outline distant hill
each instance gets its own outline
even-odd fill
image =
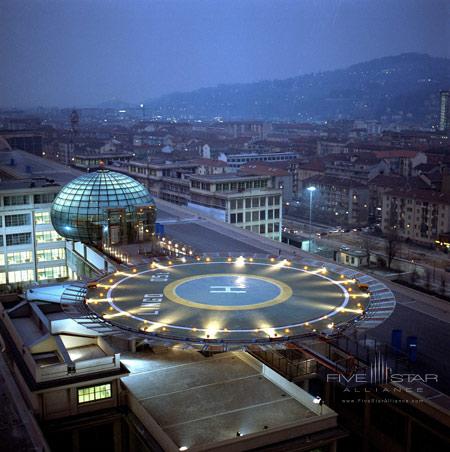
[[[246,118],[276,120],[319,121],[342,118],[374,119],[397,120],[402,122],[432,124],[437,122],[439,99],[439,90],[450,88],[450,59],[433,57],[424,54],[408,53],[395,56],[385,57],[353,65],[345,69],[298,76],[287,79],[241,84],[229,84],[187,92],[169,94],[146,102],[146,108],[149,114],[190,118],[212,118],[217,116],[227,119],[242,119]]]
[[[112,109],[132,108],[136,106],[132,104],[119,99],[114,98],[110,100],[108,100],[97,105],[96,106],[97,108]]]

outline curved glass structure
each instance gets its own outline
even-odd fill
[[[96,245],[120,243],[131,243],[149,239],[153,233],[156,211],[153,199],[146,187],[134,179],[126,175],[112,171],[100,169],[100,170],[80,176],[62,188],[53,202],[51,213],[51,220],[54,228],[62,236],[68,239]]]

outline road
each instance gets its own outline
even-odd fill
[[[450,303],[434,297],[397,284],[377,274],[376,277],[389,286],[396,296],[397,304],[393,313],[386,321],[377,327],[368,331],[368,335],[385,343],[390,344],[392,329],[401,329],[403,333],[403,348],[405,349],[407,336],[418,336],[418,354],[420,361],[420,367],[431,373],[439,373],[440,388],[450,394],[450,364],[448,360],[448,345],[450,341]],[[231,226],[213,220],[206,219],[195,223],[199,228],[193,235],[191,230],[183,232],[182,237],[177,236],[182,232],[173,226],[172,234],[174,239],[190,241],[199,239],[196,245],[198,252],[207,252],[212,248],[216,248],[224,240],[224,236],[233,243],[226,243],[227,248],[232,245],[238,249],[242,249],[246,246],[253,246],[276,256],[281,248],[284,255],[294,258],[299,255],[307,254],[295,248],[269,240]],[[158,205],[159,211],[166,211],[169,217],[176,215],[192,218],[192,212],[178,206],[166,205]],[[303,228],[303,236],[308,237],[309,225],[298,225],[299,231]],[[323,226],[314,226],[314,233],[318,230],[325,230]]]
[[[421,267],[425,270],[421,274],[423,285],[426,281],[426,272],[428,272],[430,286],[434,286],[436,290],[440,291],[442,282],[445,281],[445,286],[450,286],[450,273],[445,272],[445,268],[450,267],[450,256],[438,250],[426,249],[402,242],[395,257],[411,262],[414,266],[411,268]],[[330,230],[331,226],[312,224],[312,231],[317,244],[337,250],[343,245],[353,248],[360,248],[365,249],[366,245],[365,242],[369,239],[370,252],[385,256],[386,252],[386,244],[384,238],[363,232],[350,230],[350,232],[329,233],[325,236],[319,237],[316,234],[320,232],[326,232]],[[307,238],[309,237],[309,223],[287,216],[285,219],[285,226],[298,232],[298,235]]]

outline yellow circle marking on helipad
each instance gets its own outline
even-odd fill
[[[291,287],[280,281],[270,278],[256,275],[240,274],[233,274],[225,273],[223,274],[216,274],[198,275],[184,278],[174,281],[166,286],[163,291],[165,297],[174,302],[186,306],[200,309],[229,311],[236,310],[247,310],[258,309],[267,307],[282,303],[291,297],[293,293]],[[280,292],[277,296],[269,300],[260,303],[256,303],[245,305],[238,305],[228,306],[207,304],[185,299],[176,294],[176,288],[189,281],[211,277],[218,277],[223,276],[246,277],[261,280],[278,287]]]

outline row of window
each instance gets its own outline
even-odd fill
[[[45,193],[41,194],[37,194],[33,195],[33,199],[30,195],[11,195],[3,197],[3,206],[9,206],[26,205],[31,203],[31,198],[35,204],[46,204],[51,203],[54,199],[56,195],[55,193]]]
[[[66,256],[66,250],[63,248],[53,248],[55,249],[37,250],[36,252],[37,262],[47,262],[51,261],[64,260]],[[16,265],[30,263],[33,259],[33,255],[31,251],[14,251],[14,252],[6,254],[6,262],[8,262],[8,265]],[[5,265],[5,256],[2,252],[0,255],[0,265]]]
[[[31,216],[28,212],[24,214],[5,215],[5,226],[8,227],[14,227],[19,226],[30,225],[31,223]]]
[[[56,248],[52,249],[49,249],[37,250],[36,255],[37,253],[37,258],[38,262],[52,261],[57,260],[61,260],[65,259],[65,248]]]
[[[19,214],[5,215],[5,227],[15,227],[27,225],[31,225],[31,216],[28,212],[23,214]],[[35,224],[39,225],[44,224],[50,224],[51,220],[50,219],[50,212],[35,212]],[[3,218],[4,217],[0,216],[0,227],[4,226],[3,225]]]
[[[37,275],[38,281],[40,281],[67,277],[67,266],[56,266],[58,267],[38,268],[37,271]],[[13,283],[20,283],[32,281],[35,279],[34,270],[32,269],[26,269],[22,270],[8,271],[8,282],[12,284]],[[0,284],[6,284],[6,273],[1,271],[0,276]]]
[[[265,224],[249,226],[245,226],[245,229],[257,233],[261,234],[272,233],[277,233],[280,231],[280,227],[279,223],[268,223],[270,224]]]
[[[63,236],[62,238],[56,231],[52,230],[50,231],[42,231],[36,232],[36,241],[38,244],[41,243],[46,243],[63,240]]]
[[[67,277],[67,267],[65,266],[55,266],[57,267],[39,268],[37,270],[38,281],[46,280],[51,279],[63,278]]]
[[[268,183],[267,178],[263,180],[257,180],[236,182],[226,183],[210,183],[202,182],[195,180],[191,180],[191,187],[195,189],[200,189],[208,191],[213,191],[211,190],[215,185],[215,191],[218,192],[241,191],[254,189],[257,188],[266,188]]]
[[[65,260],[65,248],[56,248],[52,249],[37,250],[36,254],[38,262],[43,262],[59,260]],[[21,264],[28,263],[32,262],[33,257],[31,251],[19,251],[7,253],[6,258],[6,262],[10,265],[16,265]],[[2,252],[0,255],[0,265],[5,265],[5,256]]]
[[[407,204],[413,204],[413,203],[417,206],[429,207],[430,206],[435,209],[442,204],[431,203],[427,201],[422,201],[410,198],[398,198],[394,196],[390,197],[386,196],[387,201],[391,200],[394,202],[398,201],[402,203],[403,205],[406,201]]]
[[[230,214],[230,223],[234,224],[239,223],[243,223],[245,218],[246,223],[251,222],[261,221],[265,221],[266,219],[271,220],[280,218],[280,209],[269,209],[266,214],[266,210],[256,211],[251,211],[245,212],[245,216],[243,212],[233,213]]]
[[[250,198],[234,199],[230,201],[230,209],[233,210],[239,209],[243,209],[244,205],[246,209],[252,208],[265,207],[266,205],[270,206],[279,205],[280,201],[280,196],[268,196],[266,201],[266,197],[254,197]]]
[[[22,245],[27,244],[31,244],[31,232],[26,233],[7,234],[6,237],[6,245],[9,246]]]
[[[6,246],[15,246],[20,245],[31,244],[32,240],[31,232],[24,233],[6,234]],[[36,241],[38,244],[59,241],[64,239],[56,231],[52,230],[53,231],[44,231],[36,232]],[[0,246],[3,246],[3,237],[4,236],[0,235]]]
[[[19,251],[21,252],[16,252],[8,253],[7,256],[7,261],[8,265],[12,265],[19,264],[28,263],[32,261],[32,252],[30,251]],[[4,256],[2,253],[0,260],[0,264],[4,265]]]
[[[99,385],[88,387],[78,389],[78,404],[80,404],[111,398],[112,396],[112,392],[111,383]]]

